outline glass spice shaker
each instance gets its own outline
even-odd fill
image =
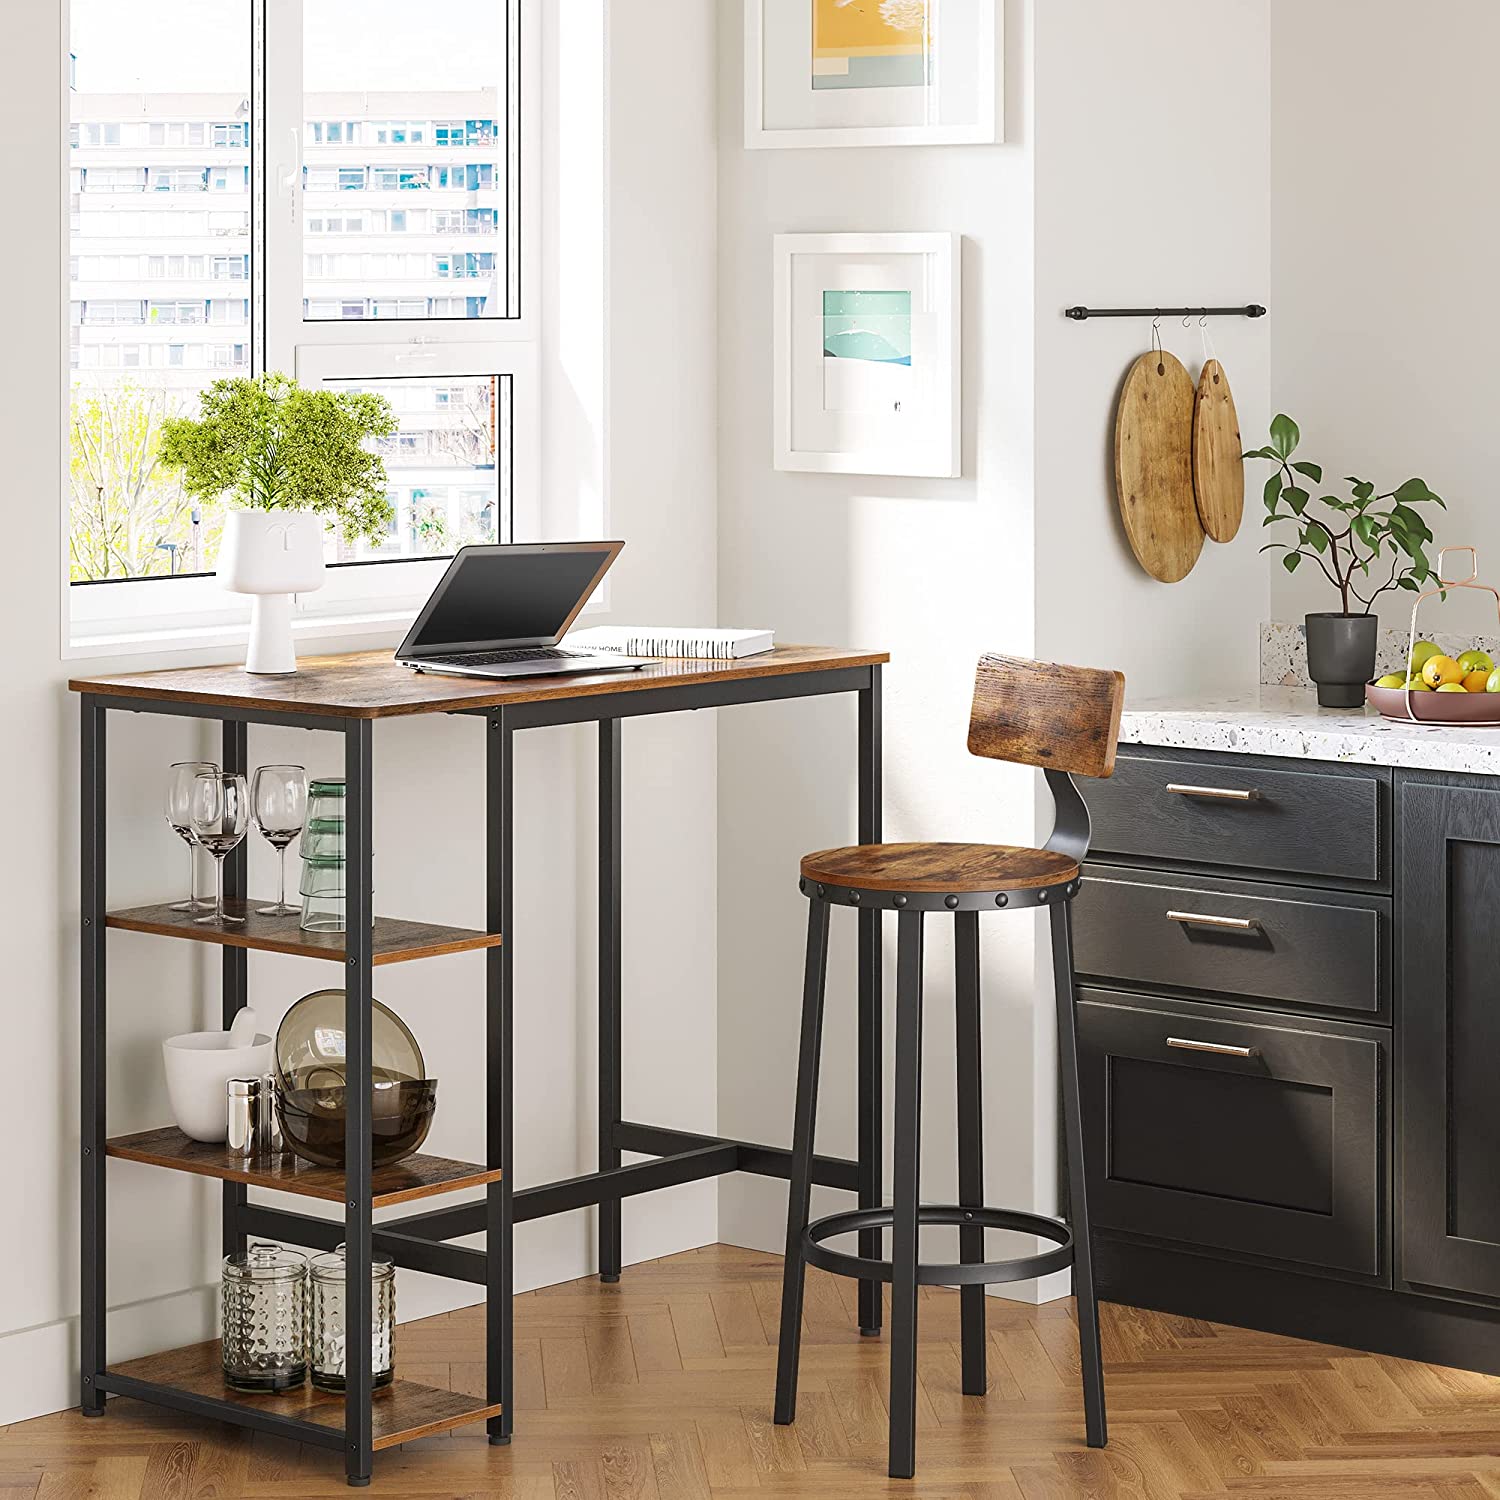
[[[222,1360],[225,1382],[234,1389],[261,1392],[283,1391],[302,1385],[307,1375],[307,1314],[308,1292],[307,1258],[300,1253],[271,1244],[252,1242],[244,1253],[225,1257],[222,1267]]]
[[[314,1257],[310,1264],[310,1352],[312,1384],[320,1389],[342,1392],[345,1388],[346,1366],[345,1292],[346,1278],[345,1246],[341,1243],[334,1252]],[[384,1386],[392,1381],[395,1314],[394,1264],[389,1256],[376,1252],[371,1256],[371,1357],[372,1389]]]

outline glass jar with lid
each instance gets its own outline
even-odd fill
[[[309,1346],[312,1384],[322,1390],[341,1391],[345,1390],[347,1337],[346,1320],[346,1247],[341,1244],[333,1252],[313,1257],[310,1266],[310,1331]],[[376,1252],[371,1255],[371,1361],[372,1389],[389,1384],[393,1377],[393,1356],[395,1313],[394,1265],[389,1256]]]
[[[283,1391],[303,1385],[307,1372],[308,1267],[305,1255],[273,1244],[255,1242],[242,1253],[225,1257],[222,1266],[222,1365],[225,1382],[234,1389],[259,1392]]]

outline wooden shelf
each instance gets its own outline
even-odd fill
[[[220,1343],[216,1340],[110,1366],[102,1385],[111,1390],[113,1377],[205,1398],[223,1404],[222,1417],[231,1421],[253,1413],[275,1415],[341,1432],[344,1424],[344,1395],[320,1391],[308,1383],[293,1391],[278,1394],[237,1392],[225,1384],[222,1373]],[[396,1379],[372,1395],[373,1448],[377,1451],[499,1414],[501,1407],[467,1395]],[[129,1390],[120,1393],[151,1399],[149,1391]],[[395,1333],[399,1350],[400,1329]]]
[[[297,915],[270,917],[258,915],[254,908],[270,904],[269,899],[225,902],[226,911],[245,918],[243,926],[196,922],[191,913],[174,911],[167,903],[111,912],[105,918],[108,927],[212,944],[337,961],[345,958],[345,933],[303,932]],[[502,936],[472,929],[377,917],[373,929],[373,962],[375,966],[499,946]]]
[[[107,1140],[106,1155],[170,1169],[333,1202],[344,1202],[344,1173],[339,1169],[309,1163],[287,1152],[269,1160],[250,1162],[231,1156],[224,1146],[194,1141],[173,1126]],[[417,1154],[394,1165],[376,1167],[372,1176],[372,1207],[379,1208],[499,1181],[503,1173],[462,1161]]]

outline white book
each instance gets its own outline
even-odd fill
[[[774,632],[766,630],[690,627],[608,625],[590,627],[570,633],[563,643],[566,647],[597,651],[610,651],[634,656],[712,659],[736,659],[770,651],[774,646]]]

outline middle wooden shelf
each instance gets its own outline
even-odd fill
[[[343,1170],[308,1163],[288,1152],[271,1157],[249,1160],[231,1154],[224,1145],[196,1142],[174,1126],[107,1139],[107,1156],[326,1201],[345,1201]],[[371,1207],[380,1208],[500,1181],[502,1170],[435,1156],[416,1154],[398,1163],[373,1169]]]
[[[225,910],[243,921],[230,924],[199,920],[192,914],[161,904],[107,912],[106,927],[204,943],[343,962],[346,955],[345,934],[341,931],[304,931],[297,915],[265,916],[255,909],[264,902],[226,899]],[[372,966],[500,946],[502,939],[499,933],[377,916],[372,927]]]

